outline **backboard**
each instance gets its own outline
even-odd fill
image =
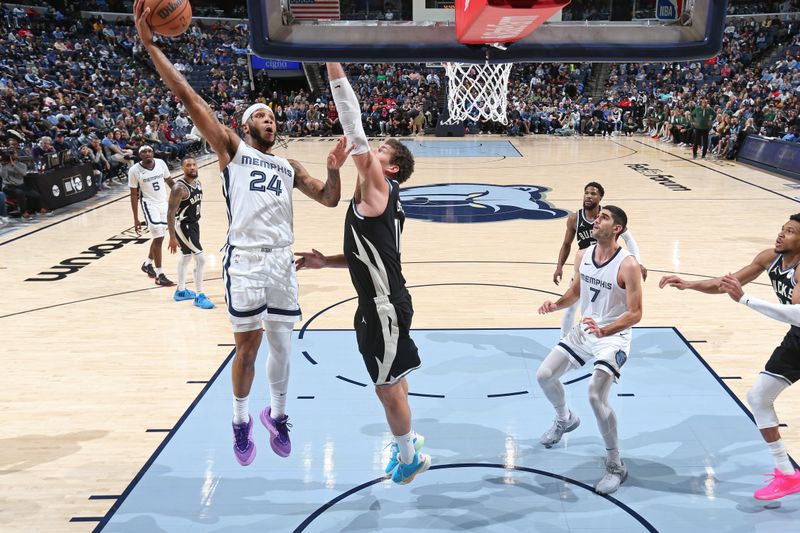
[[[456,38],[454,0],[248,0],[252,49],[259,56],[277,59],[322,62],[326,61],[361,62],[421,62],[450,61],[471,63],[534,62],[607,62],[678,61],[714,57],[721,47],[727,0],[615,0],[580,2],[576,1],[524,38],[502,49],[489,46],[460,44]],[[469,0],[466,4],[478,2],[495,4],[498,0]],[[592,6],[576,8],[577,4]],[[519,0],[499,0],[513,3]]]

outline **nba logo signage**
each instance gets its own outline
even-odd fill
[[[657,19],[667,21],[673,21],[678,19],[682,12],[683,4],[683,0],[658,0],[656,7],[656,15]]]

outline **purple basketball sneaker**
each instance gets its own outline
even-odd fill
[[[278,419],[271,418],[271,407],[268,406],[261,411],[260,416],[261,421],[268,430],[270,434],[270,444],[274,452],[281,457],[289,457],[291,450],[291,444],[289,436],[289,428],[292,425],[288,423],[288,415],[284,415]]]
[[[252,463],[256,455],[256,451],[255,444],[252,437],[253,433],[253,420],[250,416],[247,423],[233,423],[233,448],[236,459],[241,466],[246,466]]]

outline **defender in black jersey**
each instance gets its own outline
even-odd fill
[[[176,253],[179,245],[183,254],[178,262],[178,278],[177,287],[173,297],[175,301],[194,300],[194,306],[204,309],[211,309],[215,307],[203,292],[203,278],[204,256],[200,240],[199,220],[201,215],[202,187],[197,177],[198,170],[195,158],[187,157],[182,162],[183,177],[177,180],[170,193],[167,218],[170,239],[168,247],[171,253]],[[186,285],[186,272],[188,264],[193,256],[195,261],[194,276],[196,292],[188,289]]]
[[[753,497],[763,500],[777,499],[790,494],[800,492],[800,471],[793,467],[780,436],[779,421],[774,406],[775,399],[787,388],[800,379],[800,294],[793,292],[798,280],[798,264],[800,260],[800,213],[794,215],[783,225],[773,248],[761,251],[751,263],[735,273],[708,280],[688,282],[675,275],[662,277],[659,287],[671,286],[680,289],[691,289],[711,294],[726,293],[734,300],[769,317],[792,325],[781,344],[775,349],[747,395],[756,423],[776,463],[772,481],[766,486],[756,491]],[[750,296],[744,293],[742,286],[754,280],[765,270],[768,274],[779,304],[769,303]]]
[[[577,242],[579,250],[583,250],[596,243],[596,239],[592,235],[592,229],[601,209],[600,203],[604,196],[604,188],[598,182],[590,182],[584,186],[583,206],[575,213],[569,215],[564,239],[560,250],[556,269],[553,276],[553,282],[557,285],[561,282],[563,267],[570,254],[573,237]],[[628,250],[634,257],[639,264],[643,280],[647,280],[647,270],[642,263],[637,244],[630,230],[626,230],[620,237]],[[577,305],[573,305],[562,314],[561,323],[561,337],[566,337],[575,325],[575,317],[577,310]]]
[[[598,182],[590,182],[584,187],[584,191],[582,208],[568,217],[565,236],[560,250],[556,269],[553,276],[553,281],[557,286],[563,277],[563,267],[570,254],[573,239],[577,240],[579,249],[583,250],[595,242],[591,233],[594,221],[599,213],[600,209],[600,203],[604,195],[604,188]]]
[[[316,251],[297,253],[296,268],[347,267],[359,301],[354,321],[358,345],[395,439],[386,473],[397,483],[406,484],[430,467],[430,457],[418,451],[425,441],[412,431],[406,374],[420,366],[418,350],[409,334],[413,313],[412,303],[402,273],[400,249],[400,240],[405,218],[399,197],[399,184],[409,179],[414,167],[414,159],[408,147],[392,138],[370,151],[361,123],[358,101],[340,65],[329,63],[327,68],[332,92],[342,126],[348,140],[353,146],[352,157],[358,171],[356,189],[345,219],[344,236],[344,254],[327,257]]]

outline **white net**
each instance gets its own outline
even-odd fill
[[[448,107],[449,117],[445,123],[452,124],[468,120],[478,121],[482,119],[499,122],[503,124],[507,124],[507,90],[509,76],[513,63],[483,64],[453,63],[447,62],[445,66],[448,83]]]

